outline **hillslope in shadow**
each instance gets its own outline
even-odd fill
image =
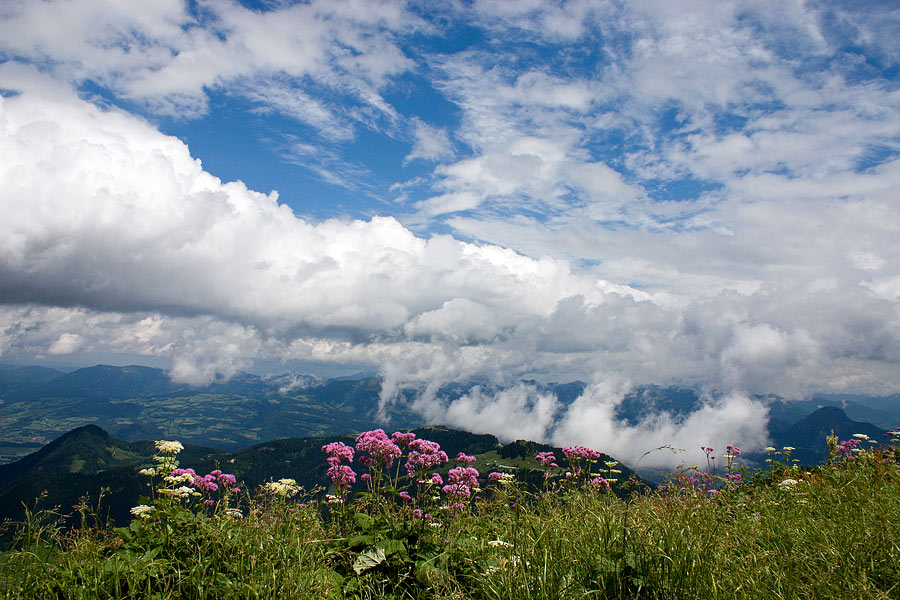
[[[70,431],[38,451],[16,462],[0,466],[0,520],[20,520],[24,514],[24,505],[33,506],[37,498],[46,494],[41,503],[42,508],[58,506],[66,513],[85,496],[96,500],[104,489],[103,512],[120,524],[130,521],[129,509],[136,505],[139,497],[149,494],[148,479],[138,474],[138,469],[153,465],[154,444],[150,441],[128,442],[116,439],[98,427],[89,424]],[[187,445],[177,458],[182,466],[191,467],[201,474],[216,468],[235,474],[239,482],[250,490],[270,480],[289,477],[307,490],[324,490],[331,483],[326,475],[327,465],[321,449],[323,444],[339,440],[352,445],[356,436],[339,436],[277,439],[232,452],[210,448]],[[544,475],[533,457],[540,451],[555,450],[559,459],[563,456],[560,449],[544,444],[521,440],[504,445],[493,435],[472,433],[441,427],[426,427],[411,430],[419,437],[438,442],[451,459],[450,463],[437,471],[444,473],[457,464],[452,460],[460,451],[478,458],[474,466],[484,475],[493,470],[512,469],[528,484],[539,487]],[[619,466],[623,472],[619,477],[641,479],[628,468]],[[614,460],[607,455],[602,455],[601,461]],[[361,467],[354,462],[353,468],[362,473]]]

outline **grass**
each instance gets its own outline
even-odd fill
[[[370,493],[359,493],[345,504],[295,494],[290,485],[262,487],[251,496],[220,488],[215,507],[206,508],[201,497],[157,494],[151,514],[117,530],[95,521],[92,509],[82,504],[83,527],[61,530],[57,512],[30,511],[18,531],[18,545],[0,558],[0,591],[5,598],[482,598],[486,599],[639,598],[900,598],[900,451],[870,449],[813,469],[804,470],[776,463],[741,486],[720,480],[698,486],[685,477],[662,491],[634,490],[624,498],[564,479],[550,480],[547,491],[531,493],[518,484],[485,483],[480,497],[450,511],[439,508],[448,501],[434,487],[421,487],[411,503],[401,500],[388,477]],[[415,508],[435,513],[431,520],[416,517]]]

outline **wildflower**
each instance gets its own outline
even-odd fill
[[[790,452],[796,449],[795,447],[789,446],[785,446],[781,449],[786,452]]]
[[[487,542],[489,546],[496,547],[512,547],[512,544],[508,542],[502,540],[496,539],[498,540],[491,540]]]
[[[369,454],[372,461],[368,466],[382,465],[389,469],[392,466],[394,461],[399,459],[402,454],[400,447],[392,441],[382,429],[378,429],[362,433],[356,438],[356,451],[359,453],[365,452]]]
[[[138,472],[140,476],[141,475],[152,477],[156,476],[157,472],[156,472],[155,468],[144,468],[146,469],[142,469]]]
[[[327,475],[329,476],[336,487],[350,489],[356,481],[356,474],[351,467],[345,465],[333,464],[327,471]]]
[[[792,489],[798,484],[798,480],[788,478],[783,480],[777,484],[780,489]]]
[[[294,479],[284,478],[273,482],[268,482],[263,486],[266,491],[283,498],[287,498],[292,496],[299,492],[299,487]]]
[[[467,455],[461,451],[456,458],[457,462],[467,465],[472,464],[478,460],[473,456]]]
[[[769,446],[765,448],[765,451],[768,453],[772,453],[777,451],[775,447]]]
[[[354,449],[341,442],[333,442],[322,446],[321,450],[329,456],[329,464],[331,464],[331,459],[337,459],[337,464],[344,462],[350,463],[353,461],[354,453]]]
[[[220,471],[217,477],[218,482],[223,485],[234,485],[236,482],[236,477],[232,474],[222,473]]]
[[[172,455],[180,453],[184,448],[182,444],[177,441],[172,441],[160,440],[155,442],[155,446],[158,452],[166,454],[172,454]]]
[[[423,511],[420,509],[414,509],[413,512],[413,517],[419,519],[423,519],[424,515]]]
[[[554,453],[549,451],[545,451],[537,454],[536,459],[543,466],[551,466],[551,463],[555,463],[555,457]]]
[[[422,439],[416,439],[411,441],[408,445],[410,452],[405,466],[409,477],[414,479],[416,472],[423,472],[448,462],[448,457],[446,453],[440,449],[440,445],[434,442]]]
[[[865,441],[869,440],[869,435],[857,433],[852,435],[853,438],[856,438],[862,441]]]
[[[431,483],[435,485],[443,485],[444,481],[439,473],[433,473],[432,477],[431,478]]]
[[[138,505],[130,509],[130,513],[135,517],[146,519],[151,518],[152,513],[156,511],[155,507],[144,505]]]
[[[610,489],[610,485],[607,479],[598,476],[590,481],[588,485],[591,490],[598,491],[605,491]]]
[[[502,485],[508,485],[512,483],[515,479],[514,475],[510,473],[497,473],[496,472],[489,474],[488,478],[492,482],[496,482]]]
[[[412,441],[416,438],[416,434],[411,432],[407,433],[395,432],[391,435],[392,441],[402,448],[404,448]]]
[[[241,519],[243,518],[243,514],[241,510],[236,508],[229,508],[224,511],[226,515],[232,518]]]
[[[600,459],[602,455],[601,453],[592,449],[582,446],[564,447],[563,452],[569,463],[571,471],[565,475],[568,478],[576,478],[580,477],[583,471],[590,472],[590,465]]]
[[[408,502],[412,502],[412,499],[409,493],[405,491],[401,491],[398,495],[401,499]]]

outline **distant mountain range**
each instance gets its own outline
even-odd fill
[[[369,374],[326,380],[306,375],[290,374],[275,376],[240,374],[228,381],[197,388],[172,382],[163,370],[140,366],[119,367],[99,365],[67,373],[44,367],[0,366],[0,464],[21,458],[69,430],[88,424],[96,425],[117,439],[132,442],[155,439],[177,439],[187,444],[233,451],[273,439],[339,435],[366,430],[376,426],[375,412],[382,380]],[[760,397],[770,409],[769,433],[774,444],[798,447],[794,457],[810,463],[820,461],[825,451],[824,436],[833,429],[844,438],[854,433],[882,432],[900,425],[900,395],[883,397],[822,395],[803,401],[786,401],[776,397]],[[632,426],[647,416],[667,412],[675,421],[686,417],[703,405],[702,396],[694,390],[650,385],[634,389],[616,408],[616,418]],[[556,395],[563,406],[573,403],[588,385],[577,381],[547,384],[527,382]],[[389,409],[389,427],[400,429],[425,425],[423,418],[398,401]],[[472,389],[471,381],[446,385],[438,394],[447,400],[458,398]],[[822,408],[837,409],[818,414]]]

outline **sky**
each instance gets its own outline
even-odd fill
[[[800,399],[816,392],[886,394],[900,392],[900,9],[896,2],[668,0],[362,1],[7,0],[0,5],[0,360],[10,364],[146,364],[165,367],[177,381],[199,384],[245,371],[378,372],[385,380],[381,404],[396,402],[399,389],[417,390],[415,408],[431,419],[484,430],[528,431],[534,438],[589,442],[602,435],[624,447],[641,440],[685,439],[717,422],[735,436],[763,445],[764,393]],[[645,383],[707,390],[708,402],[689,426],[656,414],[634,430],[613,422],[610,411],[625,392]],[[575,381],[589,382],[586,394],[567,409],[526,381]],[[446,404],[434,392],[452,380],[484,382],[456,403]]]

